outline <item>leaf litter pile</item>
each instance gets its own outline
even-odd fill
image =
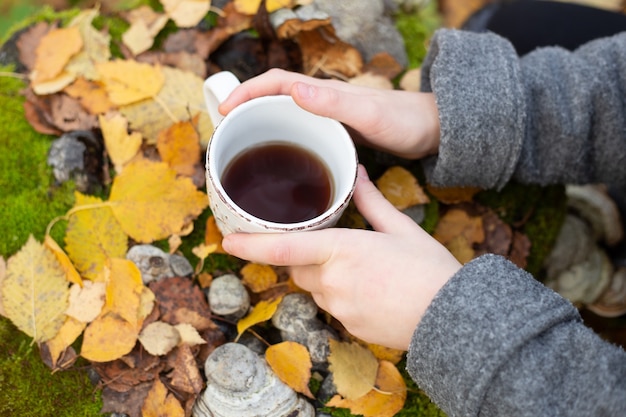
[[[240,34],[255,32],[265,58],[252,73],[258,73],[275,66],[321,77],[388,86],[404,69],[385,53],[365,63],[355,48],[337,39],[329,19],[292,18],[270,24],[269,13],[281,8],[296,9],[306,2],[235,0],[218,9],[201,0],[161,0],[160,12],[145,6],[122,13],[128,27],[119,40],[112,37],[106,27],[98,30],[93,23],[102,17],[98,9],[83,10],[67,21],[35,23],[20,33],[15,44],[29,84],[25,90],[24,116],[37,132],[57,136],[91,131],[102,146],[97,176],[100,188],[88,184],[75,193],[75,206],[61,218],[52,220],[42,243],[31,236],[18,252],[6,260],[0,258],[0,312],[37,343],[43,360],[54,372],[70,368],[80,356],[89,362],[100,377],[105,412],[125,413],[130,416],[188,416],[206,383],[202,365],[211,352],[222,344],[251,336],[265,344],[264,359],[282,381],[319,407],[340,407],[365,416],[392,416],[404,407],[408,389],[397,367],[404,353],[370,345],[349,335],[334,319],[322,312],[318,316],[332,332],[326,366],[313,366],[309,349],[300,343],[273,337],[270,321],[285,295],[303,292],[292,283],[285,269],[248,263],[236,272],[254,304],[241,318],[220,317],[212,312],[205,294],[220,271],[206,271],[205,261],[222,252],[220,234],[211,215],[202,222],[196,221],[209,207],[204,188],[203,152],[214,128],[203,105],[202,84],[207,75],[223,69],[208,57],[229,41],[236,54],[246,54],[250,38]],[[487,251],[504,254],[523,267],[531,247],[527,238],[503,222],[492,210],[470,203],[477,190],[422,188],[412,171],[392,165],[377,180],[378,188],[401,211],[439,203],[441,216],[431,232],[463,262]],[[163,241],[173,256],[194,228],[203,228],[204,240],[193,247],[196,266],[187,275],[148,280],[143,269],[126,256],[133,246]],[[336,393],[330,398],[319,398],[318,386],[327,374],[332,374]],[[362,217],[352,209],[344,222],[354,227],[366,227]],[[56,242],[49,233],[52,228],[65,227],[64,242]],[[171,21],[178,28],[160,39],[159,49],[152,47]]]

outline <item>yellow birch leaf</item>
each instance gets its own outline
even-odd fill
[[[76,284],[71,287],[69,293],[69,306],[65,313],[66,315],[71,317],[78,321],[85,323],[89,323],[99,316],[105,304],[106,284],[103,282],[94,282],[86,280],[82,288]]]
[[[192,248],[192,253],[199,258],[203,260],[216,250],[217,246],[216,244],[207,245],[203,243],[202,243],[197,246]]]
[[[269,347],[265,353],[265,357],[268,364],[281,381],[296,391],[310,398],[314,398],[308,386],[311,374],[312,363],[308,349],[304,346],[298,343],[290,341],[286,341]]]
[[[60,355],[81,335],[87,324],[68,316],[57,334],[51,339],[46,342],[49,350],[52,362],[52,368],[55,368]]]
[[[346,399],[356,399],[368,393],[374,386],[378,369],[379,362],[371,351],[355,342],[347,343],[329,339],[330,349],[330,354],[328,358],[329,365],[329,369],[333,374],[333,380],[339,394]]]
[[[147,243],[155,240],[164,239],[174,234],[179,234],[188,223],[199,215],[208,205],[208,199],[205,193],[198,191],[191,180],[185,177],[177,177],[175,172],[164,163],[145,160],[139,160],[130,163],[126,166],[123,172],[114,179],[109,199],[114,214],[124,231],[137,242]]]
[[[247,263],[240,271],[243,283],[249,287],[252,292],[256,293],[264,291],[270,288],[277,283],[278,279],[277,273],[271,266],[252,263]]]
[[[325,405],[331,407],[349,408],[352,414],[359,415],[366,417],[392,417],[403,408],[406,400],[406,385],[398,369],[390,362],[386,361],[382,361],[377,372],[376,383],[377,389],[373,389],[362,397],[353,400],[343,399],[336,395]]]
[[[142,135],[138,132],[128,133],[128,123],[125,117],[118,113],[106,115],[99,115],[99,123],[101,128],[105,146],[108,154],[118,174],[123,170],[124,165],[128,163],[138,152],[142,143]]]
[[[61,266],[65,272],[66,278],[68,282],[72,283],[77,284],[82,287],[83,285],[83,280],[70,259],[67,255],[50,235],[46,235],[44,239],[44,245],[55,255]]]
[[[450,252],[461,264],[465,264],[474,258],[476,253],[471,244],[464,235],[459,235],[454,237],[447,241],[444,245]]]
[[[111,100],[116,105],[121,106],[131,104],[143,100],[153,98],[159,93],[165,81],[163,72],[159,66],[155,66],[130,60],[114,60],[116,61],[101,62],[96,64],[96,68],[100,76],[100,80],[105,86]]]
[[[405,351],[397,349],[390,348],[380,345],[367,343],[366,346],[374,355],[379,361],[385,360],[390,362],[394,364],[398,364],[404,356]]]
[[[475,243],[483,243],[485,236],[482,217],[478,216],[472,217],[464,210],[456,208],[452,208],[445,213],[440,219],[432,236],[441,243],[445,245],[459,236],[463,236],[467,242],[471,245]]]
[[[67,225],[65,240],[67,254],[83,277],[93,280],[98,280],[108,258],[122,258],[126,255],[128,244],[128,238],[113,215],[111,208],[105,206],[100,198],[75,193],[76,200],[74,209],[86,206],[95,206],[76,211],[71,217]],[[103,207],[98,207],[101,203]]]
[[[120,111],[126,116],[132,129],[141,132],[148,144],[155,144],[161,131],[168,128],[172,123],[199,115],[198,123],[196,127],[199,133],[202,146],[206,147],[214,129],[207,111],[202,91],[204,80],[200,77],[190,72],[170,67],[162,67],[162,72],[165,77],[165,83],[154,100],[146,100],[121,107]]]
[[[60,75],[72,56],[78,53],[83,48],[83,41],[79,29],[75,27],[69,28],[61,28],[52,30],[42,37],[35,51],[36,59],[31,77],[34,85],[35,84],[51,80]]]
[[[81,348],[81,356],[91,361],[98,362],[106,362],[115,360],[129,353],[136,344],[139,331],[139,329],[120,317],[116,313],[109,312],[100,316],[88,325],[84,332],[83,340]]]
[[[2,294],[1,290],[3,285],[3,282],[6,276],[6,262],[2,256],[0,256],[0,316],[6,317],[6,313],[3,306],[2,299]]]
[[[197,329],[188,323],[181,323],[174,326],[178,332],[180,336],[180,345],[195,346],[201,344],[206,344],[207,342],[202,338]]]
[[[148,287],[144,286],[142,289],[140,296],[140,307],[138,312],[139,324],[140,328],[143,324],[143,321],[148,317],[154,308],[156,299],[155,295]]]
[[[282,296],[272,301],[266,301],[264,300],[257,303],[250,314],[238,321],[237,326],[238,335],[240,335],[248,329],[253,326],[271,319],[275,312],[282,298]]]
[[[121,36],[124,43],[131,51],[135,56],[148,50],[153,46],[155,37],[167,23],[168,19],[167,15],[155,12],[151,7],[145,5],[132,10],[126,14],[126,18],[131,25],[127,31]]]
[[[142,281],[140,269],[130,260],[113,258],[109,260],[107,277],[106,298],[106,311],[114,312],[131,325],[140,328],[142,320],[140,316],[141,306],[141,298],[144,286]]]
[[[168,16],[175,22],[178,27],[185,28],[190,28],[195,26],[206,16],[210,9],[211,4],[211,0],[160,0]]]
[[[193,121],[184,121],[176,123],[161,132],[157,139],[157,148],[162,161],[166,163],[180,175],[191,177],[196,173],[196,166],[200,163],[201,153],[201,148],[198,133],[194,125],[197,123],[198,118],[195,116]]]
[[[251,15],[255,15],[257,12],[261,3],[261,0],[234,0],[234,5],[237,12],[244,14]],[[269,13],[277,10],[281,8],[291,8],[294,4],[294,0],[266,0],[266,8]]]
[[[157,377],[152,388],[151,389],[145,399],[141,409],[142,417],[184,417],[185,413],[180,403],[168,390],[158,377]]]
[[[64,313],[68,305],[68,296],[69,290],[64,271],[54,254],[37,241],[31,235],[25,245],[13,256],[8,261],[6,275],[2,283],[1,294],[3,307],[8,318],[22,331],[33,338],[35,342],[44,342],[55,336],[65,321]]]
[[[422,188],[418,183],[416,178],[409,171],[399,166],[395,166],[388,169],[376,182],[381,193],[399,210],[403,210],[414,205],[421,204],[427,204],[430,200]]]

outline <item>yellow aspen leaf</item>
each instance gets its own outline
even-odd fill
[[[2,256],[0,256],[0,316],[6,317],[6,313],[3,306],[2,299],[2,294],[1,290],[3,286],[3,282],[6,276],[6,262]]]
[[[203,272],[198,275],[197,279],[200,286],[203,289],[209,288],[212,282],[213,278],[213,277],[210,273],[204,272]]]
[[[308,349],[304,346],[298,343],[290,341],[286,341],[271,346],[266,350],[265,357],[268,364],[281,381],[296,391],[310,398],[314,398],[308,386],[311,374],[312,363]]]
[[[194,125],[197,123],[198,118],[195,116],[193,121],[184,121],[173,124],[170,128],[163,130],[159,135],[157,139],[157,148],[162,161],[165,162],[180,175],[191,177],[196,171],[197,164],[199,166],[201,155],[201,148],[198,133]]]
[[[126,105],[155,97],[161,89],[165,81],[163,72],[159,66],[155,66],[130,60],[114,60],[116,61],[101,62],[96,64],[96,68],[100,76],[100,81],[104,84],[110,99],[116,105],[121,106]]]
[[[277,283],[278,279],[277,273],[271,266],[252,263],[247,263],[240,271],[243,283],[250,288],[252,292],[256,293],[264,291],[270,288]]]
[[[158,377],[157,377],[152,388],[151,389],[145,399],[141,409],[142,417],[184,417],[185,413],[180,403],[168,390]]]
[[[464,235],[458,235],[446,242],[444,246],[448,249],[451,253],[460,263],[464,264],[468,262],[474,258],[476,253],[471,244]]]
[[[405,351],[397,349],[390,348],[380,345],[367,343],[366,346],[374,355],[379,361],[385,360],[390,362],[394,364],[398,364],[404,356]]]
[[[65,87],[63,91],[71,97],[76,98],[87,111],[92,114],[98,114],[105,113],[111,110],[114,106],[109,99],[105,89],[99,84],[97,82],[89,81],[82,77],[78,77],[72,84]]]
[[[164,7],[166,14],[175,22],[178,27],[185,28],[195,27],[207,14],[209,12],[211,4],[211,0],[160,0],[160,1]]]
[[[71,216],[67,226],[65,240],[67,254],[83,277],[93,280],[98,280],[107,259],[125,257],[128,245],[128,237],[124,232],[114,216],[110,207],[106,207],[103,201],[97,197],[87,196],[77,192],[75,196],[76,200],[74,210],[84,206],[84,210],[78,210]]]
[[[1,287],[2,304],[7,317],[22,331],[33,338],[36,343],[44,342],[55,336],[65,321],[64,313],[68,305],[68,297],[69,289],[64,270],[53,253],[37,242],[31,234],[25,245],[13,256],[7,261],[7,271]]]
[[[86,280],[82,288],[76,284],[72,285],[69,292],[69,306],[64,314],[84,323],[88,323],[94,320],[102,311],[105,304],[106,284],[103,282],[94,282]]]
[[[374,386],[378,369],[379,363],[373,353],[368,349],[355,342],[349,343],[329,339],[330,349],[330,354],[328,358],[329,365],[329,369],[333,374],[333,380],[339,394],[346,399],[356,399],[368,393]]]
[[[191,180],[185,177],[177,177],[175,172],[164,163],[145,160],[138,160],[128,164],[120,175],[116,176],[113,182],[109,200],[112,204],[111,208],[122,228],[129,236],[138,242],[146,243],[165,238],[181,232],[188,222],[196,218],[208,205],[208,199],[205,193],[198,191]]]
[[[109,265],[106,271],[107,278],[106,295],[106,311],[114,312],[131,325],[140,328],[142,324],[142,320],[140,316],[141,306],[141,297],[144,287],[141,276],[141,273],[137,266],[130,260],[113,258],[108,261]]]
[[[253,326],[271,319],[282,299],[282,296],[272,301],[261,301],[256,304],[251,312],[245,317],[238,321],[237,326],[238,335],[240,335],[248,329]]]
[[[439,202],[450,205],[465,202],[470,202],[473,198],[481,189],[477,187],[437,187],[430,184],[427,184],[426,188]]]
[[[83,281],[80,275],[67,255],[50,235],[46,235],[44,239],[44,245],[55,255],[61,266],[65,272],[66,278],[68,282],[72,283],[77,284],[82,287]]]
[[[170,67],[162,67],[162,72],[165,77],[165,83],[154,100],[147,100],[123,106],[119,109],[128,119],[132,129],[141,132],[144,138],[148,144],[155,144],[161,131],[168,128],[172,123],[199,115],[197,127],[202,145],[205,148],[213,132],[213,125],[206,109],[203,93],[203,87],[204,79],[190,72]]]
[[[202,243],[197,246],[192,248],[192,253],[196,256],[202,260],[206,259],[210,254],[215,252],[217,245],[215,244],[207,245],[203,243]]]
[[[128,133],[128,123],[125,117],[118,113],[106,115],[99,115],[99,123],[101,128],[105,146],[108,154],[118,174],[123,170],[124,165],[128,163],[138,152],[142,143],[142,135],[138,132]]]
[[[255,15],[257,12],[261,3],[261,0],[234,0],[234,5],[237,12],[248,15]],[[277,10],[281,8],[289,8],[293,7],[296,2],[292,0],[267,0],[265,4],[266,4],[266,8],[269,13]]]
[[[400,373],[393,363],[386,361],[382,361],[378,369],[376,380],[376,385],[377,389],[373,389],[363,396],[353,400],[343,399],[337,395],[332,398],[325,406],[333,407],[348,408],[352,414],[359,415],[366,417],[392,417],[403,408],[406,400],[406,385]]]
[[[35,51],[35,63],[31,77],[33,84],[36,84],[54,79],[61,74],[64,68],[69,61],[71,57],[78,53],[83,47],[83,41],[79,29],[75,27],[54,29],[43,36]]]
[[[399,210],[403,210],[414,205],[428,203],[430,200],[413,175],[403,167],[395,166],[388,169],[376,182],[377,185],[382,194]]]
[[[81,335],[87,324],[68,316],[57,334],[51,339],[46,342],[49,350],[52,362],[52,368],[55,368],[60,355]]]
[[[207,218],[205,233],[205,245],[217,244],[217,247],[215,251],[217,253],[226,254],[225,250],[223,249],[222,244],[223,236],[217,225],[215,217],[212,215]]]
[[[140,330],[113,312],[109,312],[100,316],[88,325],[84,332],[81,350],[81,356],[91,361],[98,362],[107,362],[115,360],[129,353],[136,344],[139,331]]]
[[[111,37],[107,30],[99,31],[92,25],[94,19],[99,16],[99,10],[96,8],[82,10],[68,25],[68,27],[74,27],[78,29],[83,40],[84,45],[82,49],[78,54],[71,58],[70,62],[65,67],[67,71],[75,75],[83,77],[89,80],[94,80],[98,79],[98,73],[95,67],[95,63],[100,62],[107,62],[111,57],[110,47]]]

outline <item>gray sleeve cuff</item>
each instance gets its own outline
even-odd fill
[[[429,182],[435,185],[478,186],[484,188],[501,188],[508,182],[517,164],[522,145],[525,127],[525,99],[518,58],[514,49],[508,41],[494,34],[487,33],[479,34],[441,28],[434,35],[422,68],[422,91],[434,92],[440,113],[441,141],[438,155],[424,160],[424,168]]]
[[[466,264],[440,291],[425,314],[414,334],[408,352],[407,369],[414,380],[448,415],[481,416],[511,415],[520,416],[553,415],[589,416],[594,415],[619,415],[608,412],[626,407],[626,355],[623,350],[603,341],[582,323],[577,310],[566,300],[502,257],[494,255],[484,255]]]

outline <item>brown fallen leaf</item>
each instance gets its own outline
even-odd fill
[[[177,390],[187,393],[199,395],[204,386],[204,382],[194,355],[190,346],[185,345],[181,345],[171,354],[175,355],[173,370],[167,375],[171,380],[171,386]]]
[[[312,30],[298,33],[295,40],[300,47],[302,52],[303,66],[303,73],[314,76],[320,70],[323,74],[345,78],[351,78],[361,73],[363,65],[363,59],[359,51],[351,45],[341,41],[335,34],[331,25]]]
[[[83,77],[79,77],[62,91],[71,97],[78,100],[82,107],[90,113],[96,115],[106,113],[114,108],[113,104],[109,99],[106,91],[101,84],[96,82],[87,80]]]
[[[72,27],[68,28],[59,28],[53,29],[46,33],[41,39],[35,51],[36,57],[34,67],[31,75],[31,79],[34,85],[51,80],[60,75],[70,58],[79,52],[83,46],[83,41],[78,27]]]
[[[38,22],[27,29],[20,35],[16,43],[19,53],[19,60],[30,72],[34,68],[37,58],[35,52],[43,37],[45,35],[55,27],[45,22]]]
[[[403,210],[414,205],[428,203],[430,200],[412,173],[400,166],[392,166],[375,182],[377,186],[383,195],[399,210]]]
[[[45,343],[50,356],[50,369],[56,369],[58,361],[63,352],[71,346],[82,333],[86,326],[86,323],[77,320],[68,316],[65,322],[56,335]]]
[[[142,417],[184,417],[185,413],[180,403],[168,390],[158,377],[155,381],[144,402],[141,409],[142,413]]]
[[[130,390],[122,392],[116,391],[112,389],[106,384],[103,390],[102,395],[103,406],[100,412],[103,413],[123,413],[130,417],[142,417],[142,406],[149,392],[153,386],[153,381],[147,381],[132,387]]]

